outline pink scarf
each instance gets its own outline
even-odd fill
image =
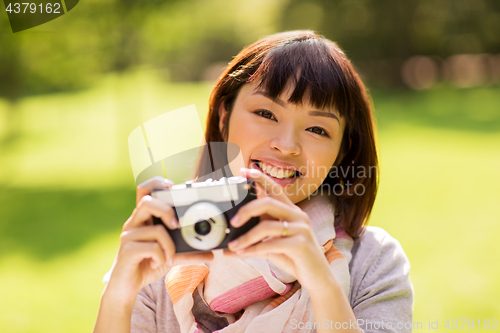
[[[174,312],[179,323],[182,333],[204,333],[208,332],[229,333],[244,333],[267,332],[271,333],[292,332],[313,332],[305,327],[307,322],[314,323],[312,306],[307,290],[302,288],[295,277],[279,269],[270,261],[260,258],[236,258],[223,256],[222,250],[215,250],[213,261],[198,265],[184,265],[174,266],[166,277],[165,283],[174,307]],[[334,229],[334,213],[332,205],[327,197],[317,194],[306,199],[297,205],[309,215],[318,242],[323,246],[328,262],[347,297],[350,285],[350,276],[348,266],[350,260],[353,241],[341,228]],[[303,329],[297,329],[298,323],[304,323]]]

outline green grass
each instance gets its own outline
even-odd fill
[[[441,322],[439,331],[447,330],[441,326],[448,319],[476,319],[476,329],[467,331],[477,331],[477,319],[498,319],[500,290],[498,283],[500,276],[500,267],[495,263],[500,253],[500,249],[497,245],[497,237],[500,233],[500,202],[498,174],[500,167],[500,96],[498,88],[461,90],[442,89],[433,91],[400,94],[374,93],[380,127],[381,165],[381,183],[371,222],[386,229],[401,242],[411,262],[411,278],[415,291],[415,321],[421,321],[427,328],[428,320]]]
[[[113,262],[119,242],[118,238],[122,224],[134,207],[134,185],[127,147],[128,133],[144,121],[170,110],[194,103],[203,119],[212,84],[167,84],[146,72],[107,77],[92,89],[71,93],[23,98],[14,108],[17,118],[7,123],[7,102],[0,100],[0,164],[0,325],[1,332],[88,332],[92,330],[103,286],[100,280]],[[429,320],[439,319],[440,332],[446,319],[492,319],[500,313],[500,267],[495,263],[500,253],[496,238],[500,233],[500,216],[498,171],[500,167],[500,88],[457,90],[446,88],[420,92],[372,91],[377,112],[381,152],[381,183],[370,224],[383,227],[402,244],[411,262],[411,278],[415,291],[414,321],[421,321],[425,328]],[[6,131],[17,121],[17,135],[6,141]]]

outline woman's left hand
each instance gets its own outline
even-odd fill
[[[295,276],[301,285],[307,289],[316,287],[331,280],[333,274],[325,257],[323,248],[318,242],[307,214],[290,200],[281,187],[268,176],[259,170],[242,168],[241,175],[256,181],[257,187],[258,199],[252,201],[241,207],[230,222],[233,227],[242,227],[251,217],[261,216],[261,221],[245,234],[229,243],[229,251],[225,251],[225,255],[241,257],[260,257],[270,260],[278,267]],[[273,189],[280,189],[280,191],[273,191]]]

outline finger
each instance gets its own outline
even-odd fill
[[[141,199],[145,196],[150,194],[152,189],[164,189],[169,187],[173,185],[175,183],[174,182],[168,179],[159,176],[155,176],[139,184],[137,188],[136,197],[136,204],[138,204]]]
[[[264,173],[259,170],[255,169],[241,168],[240,171],[241,175],[246,177],[250,179],[256,180],[261,187],[265,192],[268,195],[279,200],[288,204],[293,204],[285,192],[283,187],[277,183],[270,177]]]
[[[156,242],[129,242],[124,245],[122,250],[124,255],[130,259],[132,264],[136,265],[140,264],[143,260],[147,259],[151,259],[151,268],[155,269],[160,266],[166,264],[166,258],[162,249],[160,245]]]
[[[236,257],[238,256],[235,252],[230,250],[231,249],[223,249],[223,255],[225,256]]]
[[[260,221],[256,226],[251,229],[246,233],[234,240],[229,242],[228,246],[231,251],[237,251],[246,248],[250,246],[266,239],[270,237],[282,237],[284,229],[283,223],[276,221],[267,220],[265,221]],[[297,233],[296,224],[289,223],[287,229],[287,237],[291,236]]]
[[[122,244],[129,242],[157,242],[161,247],[167,260],[170,260],[175,254],[175,246],[169,235],[165,229],[162,225],[157,225],[153,226],[149,226],[140,228],[135,228],[122,232],[121,236],[120,236]]]
[[[300,237],[302,238],[301,235],[296,235],[292,237],[285,237],[273,238],[266,241],[258,243],[244,249],[241,249],[235,252],[237,256],[241,256],[248,257],[267,255],[272,254],[283,254],[289,257],[297,257],[301,254],[297,252],[300,252],[299,248],[297,245],[297,238]]]
[[[172,207],[156,198],[146,195],[141,200],[136,208],[130,217],[124,225],[123,230],[128,230],[132,228],[147,225],[149,219],[153,216],[160,218],[165,225],[171,229],[177,228],[178,222],[175,217],[175,213]]]
[[[242,206],[230,221],[231,225],[234,227],[239,227],[246,223],[250,218],[259,216],[266,214],[277,219],[281,219],[289,221],[289,222],[297,220],[298,218],[308,220],[301,209],[294,205],[290,205],[270,197],[266,197],[261,199],[253,200]]]
[[[213,260],[213,256],[214,257],[212,252],[196,252],[194,253],[182,253],[176,254],[173,258],[173,262],[171,262],[172,265],[189,264],[201,263]]]

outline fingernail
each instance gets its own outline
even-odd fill
[[[137,185],[140,187],[146,189],[161,189],[172,185],[173,183],[172,181],[164,178],[160,176],[155,176]]]
[[[236,213],[236,216],[235,214],[231,220],[230,219],[230,224],[234,227],[236,227],[239,221],[239,217]]]
[[[242,254],[246,251],[243,249],[236,251],[237,254]]]
[[[260,171],[255,169],[250,169],[249,171],[250,175],[255,176],[259,175],[260,173]]]
[[[234,240],[230,242],[229,243],[228,245],[230,248],[234,248],[233,249],[237,247],[238,243],[238,240]]]
[[[174,228],[178,228],[179,226],[179,221],[178,223],[177,219],[174,218],[172,222]]]
[[[148,186],[149,181],[145,181],[140,183],[139,182],[138,187],[145,188],[147,189],[148,188],[147,184]]]
[[[170,258],[168,261],[168,265],[171,266],[173,266],[173,258]]]

